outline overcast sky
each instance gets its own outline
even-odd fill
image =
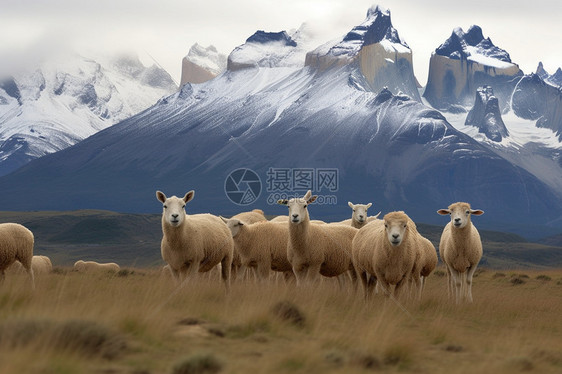
[[[207,0],[203,1],[185,0],[0,0],[0,60],[4,61],[0,68],[7,69],[32,50],[48,51],[62,45],[92,46],[110,51],[131,49],[148,52],[179,82],[181,71],[181,60],[195,42],[205,46],[213,44],[224,54],[228,54],[257,30],[276,31],[295,29],[306,21],[316,33],[320,44],[345,34],[354,26],[363,22],[369,7],[375,3],[390,9],[393,25],[412,49],[415,73],[422,85],[426,84],[430,53],[447,38],[455,27],[461,27],[466,31],[471,24],[481,25],[485,37],[490,37],[495,44],[509,52],[513,61],[526,73],[535,71],[540,60],[551,74],[562,65],[562,6],[559,0],[473,0],[469,1],[437,0],[418,1],[394,0],[375,1],[369,0]]]

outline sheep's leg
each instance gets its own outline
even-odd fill
[[[412,287],[413,295],[414,293],[414,298],[418,300],[421,300],[422,284],[421,276],[418,274],[416,274],[412,276],[412,282],[410,283],[413,283]]]
[[[319,283],[320,280],[321,282],[323,277],[320,275],[321,264],[319,264],[317,265],[308,266],[307,277],[308,281],[311,283]]]
[[[367,272],[365,271],[359,271],[359,279],[360,279],[363,286],[365,302],[368,298],[368,290],[369,276]]]
[[[287,271],[283,272],[283,274],[284,280],[286,284],[297,281],[294,273],[291,269],[290,271]]]
[[[257,265],[256,269],[256,273],[258,276],[258,280],[263,282],[269,279],[270,271],[270,266],[267,266],[267,264],[263,264],[261,265]]]
[[[466,286],[467,288],[466,293],[467,297],[467,301],[472,303],[473,302],[472,293],[471,288],[472,290],[472,284],[473,276],[476,270],[477,266],[478,265],[473,265],[468,269],[467,273]]]
[[[396,285],[394,291],[394,296],[397,300],[399,298],[402,293],[402,291],[403,287],[407,286],[409,282],[409,277],[406,276],[400,280]]]
[[[453,278],[448,264],[446,264],[447,276],[447,292],[448,298],[449,300],[453,298],[454,298],[454,294],[455,290],[453,282]]]
[[[462,277],[461,273],[452,268],[450,268],[451,275],[452,279],[452,286],[454,287],[455,299],[456,303],[459,305],[462,294]]]
[[[302,286],[306,281],[308,269],[308,264],[300,264],[295,266],[293,266],[293,273],[295,274],[297,286]]]
[[[377,280],[374,276],[367,273],[366,278],[367,276],[367,281],[365,291],[365,297],[366,299],[370,298],[373,294],[373,291],[376,290],[377,284]]]
[[[221,276],[224,283],[225,284],[226,292],[230,292],[231,274],[231,268],[232,258],[228,256],[225,256],[221,261]]]
[[[386,297],[390,297],[390,284],[381,278],[381,279],[378,280],[377,284],[382,291],[385,295]]]

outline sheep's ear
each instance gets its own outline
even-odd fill
[[[237,225],[242,226],[244,225],[244,222],[239,220],[237,221]]]
[[[443,215],[448,215],[450,214],[450,210],[448,209],[439,209],[437,212],[438,214]]]
[[[352,210],[354,207],[354,206],[352,202],[348,201],[348,205]]]
[[[308,201],[312,195],[311,190],[308,190],[304,196],[303,199],[306,201]]]
[[[162,192],[160,191],[156,191],[156,196],[159,201],[163,203],[165,203],[166,199],[166,195]]]
[[[378,219],[379,215],[380,217],[381,211],[380,211],[373,217]]]
[[[288,205],[288,200],[286,199],[281,199],[277,201],[278,204],[283,205]]]
[[[484,214],[484,211],[478,209],[476,210],[472,210],[471,208],[471,214],[474,215],[478,216]]]
[[[371,207],[372,205],[372,203],[368,203],[366,207],[367,209]]]
[[[219,218],[226,224],[228,223],[228,219],[224,218],[223,216],[219,215]]]
[[[308,204],[312,203],[316,200],[318,196],[316,195],[315,195],[311,197],[306,200]]]
[[[187,203],[193,199],[195,192],[196,191],[192,190],[185,194],[185,195],[183,199],[185,203]]]

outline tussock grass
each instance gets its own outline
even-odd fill
[[[357,293],[348,285],[341,289],[335,280],[327,279],[320,284],[297,289],[280,281],[263,282],[241,281],[233,283],[228,295],[218,277],[203,276],[178,286],[158,269],[131,269],[119,276],[104,274],[82,274],[62,269],[56,272],[42,276],[34,293],[29,290],[25,275],[8,277],[0,287],[0,373],[95,373],[104,372],[127,373],[241,373],[307,373],[311,372],[334,373],[404,372],[427,373],[507,373],[522,372],[559,373],[562,368],[562,320],[559,315],[562,305],[562,294],[556,280],[562,279],[562,270],[538,271],[525,270],[525,274],[515,272],[499,277],[495,271],[481,271],[473,284],[474,304],[456,305],[447,298],[446,278],[438,273],[428,277],[422,300],[390,300],[379,294],[366,303],[361,290]],[[524,283],[513,285],[511,279],[521,279]]]

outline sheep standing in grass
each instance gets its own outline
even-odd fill
[[[374,271],[374,278],[388,297],[390,293],[390,285],[395,285],[394,296],[398,298],[403,287],[407,285],[412,273],[416,257],[417,234],[414,223],[405,213],[400,211],[386,214],[383,219],[383,225],[376,222],[368,224],[358,232],[353,242],[353,250],[359,272],[366,291],[366,297],[371,287],[367,275],[372,276]],[[369,257],[369,252],[373,254],[368,264]],[[418,286],[419,278],[414,280]]]
[[[267,221],[263,211],[260,209],[255,209],[248,212],[242,212],[235,215],[230,219],[236,219],[242,221],[247,224],[251,224],[263,221]],[[241,270],[242,264],[241,259],[235,244],[234,248],[233,259],[232,263],[231,276],[233,280],[237,279],[240,268]]]
[[[157,191],[156,195],[158,200],[163,203],[162,226],[163,236],[161,244],[161,253],[164,260],[169,265],[174,278],[180,281],[198,272],[207,272],[221,263],[221,276],[228,291],[230,287],[230,279],[234,245],[230,231],[219,217],[209,214],[201,214],[187,215],[185,209],[186,204],[194,198],[194,191],[187,192],[182,199],[175,196],[167,198],[164,193]]]
[[[375,231],[375,226],[382,225],[384,221],[380,220],[376,220],[364,226],[356,235],[352,243],[352,259],[358,278],[360,278],[363,285],[365,299],[368,299],[372,294],[376,286],[376,278],[373,261],[374,249],[372,245],[369,245],[369,242],[365,242],[365,238],[370,238],[372,234],[366,234]]]
[[[109,263],[100,263],[93,261],[89,261],[77,260],[74,265],[74,270],[81,272],[98,272],[102,271],[111,272],[118,272],[120,269],[119,265],[113,262]]]
[[[365,226],[369,222],[373,222],[371,221],[377,220],[381,212],[374,216],[368,218],[367,211],[372,205],[372,203],[364,204],[353,204],[352,202],[348,202],[349,207],[352,209],[352,217],[339,223],[350,225],[355,228],[359,229]]]
[[[450,215],[451,220],[445,227],[441,236],[439,248],[440,257],[445,264],[447,269],[448,281],[448,293],[451,298],[454,292],[456,302],[458,303],[463,299],[472,302],[472,293],[471,289],[473,276],[483,252],[481,239],[478,231],[471,221],[471,215],[479,216],[485,213],[481,210],[472,210],[470,204],[462,202],[457,202],[449,206],[448,209],[441,209],[436,212],[441,215]]]
[[[421,298],[425,284],[426,279],[436,267],[438,260],[436,251],[431,241],[424,237],[415,229],[417,243],[415,247],[416,251],[416,258],[411,277],[411,282],[418,286],[416,288],[415,285],[412,289],[418,299]]]
[[[34,274],[32,266],[32,262],[34,243],[34,237],[31,231],[19,224],[13,223],[4,223],[0,225],[0,283],[5,279],[5,270],[16,261],[20,262],[29,275],[33,290],[35,287],[34,278]]]
[[[249,224],[237,218],[226,219],[221,217],[231,231],[234,242],[235,250],[240,256],[242,268],[255,268],[259,279],[264,280],[268,278],[271,270],[284,273],[288,272],[292,272],[292,267],[287,258],[288,223],[266,221]]]
[[[336,277],[348,271],[355,277],[355,272],[351,259],[351,245],[353,238],[358,230],[350,226],[340,225],[311,224],[307,206],[315,201],[318,196],[312,196],[310,189],[303,198],[293,198],[289,200],[279,200],[278,204],[287,205],[289,209],[289,238],[287,246],[287,256],[299,285],[305,281],[319,279],[320,274],[327,277]]]

